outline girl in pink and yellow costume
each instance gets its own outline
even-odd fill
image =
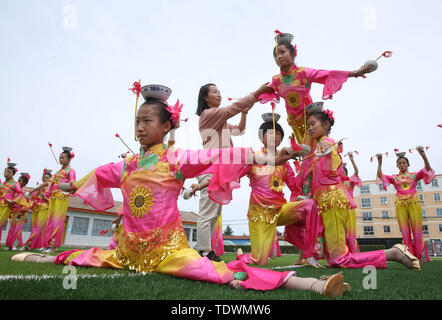
[[[22,194],[22,191],[19,183],[14,181],[13,177],[17,171],[15,163],[8,162],[4,172],[5,181],[1,184],[0,191],[0,240],[1,238],[2,230],[8,219],[11,214],[11,210],[14,202],[18,200]]]
[[[43,183],[38,186],[34,189],[29,191],[31,195],[30,200],[30,206],[32,211],[31,230],[31,234],[25,244],[24,247],[25,250],[30,249],[39,249],[44,247],[44,232],[48,217],[50,192],[50,187],[48,183],[52,176],[50,169],[44,169],[42,179]]]
[[[397,166],[400,171],[398,175],[384,175],[381,168],[382,164],[382,154],[377,154],[378,162],[378,166],[377,177],[381,179],[385,191],[390,184],[396,188],[396,214],[398,222],[403,238],[403,242],[418,259],[422,260],[422,252],[424,249],[424,241],[422,235],[422,208],[416,191],[417,182],[422,179],[428,185],[434,178],[434,172],[429,163],[423,147],[416,147],[424,161],[425,167],[417,172],[408,172],[409,164],[409,160],[405,157],[405,153],[398,153]],[[427,256],[427,263],[429,260],[428,253]],[[413,234],[413,241],[411,237]]]
[[[369,265],[379,268],[387,268],[386,261],[397,261],[411,269],[420,269],[419,260],[409,252],[406,246],[397,244],[391,249],[366,252],[354,253],[349,250],[346,239],[347,228],[350,215],[350,209],[354,208],[354,204],[345,187],[342,172],[342,160],[337,149],[337,145],[333,139],[327,137],[334,123],[333,111],[322,110],[322,106],[317,105],[307,111],[307,131],[311,139],[317,140],[317,148],[312,157],[313,161],[306,175],[311,175],[311,191],[317,204],[324,226],[324,254],[330,267],[359,268]]]
[[[298,143],[303,143],[311,146],[313,151],[315,147],[315,141],[311,141],[306,132],[306,115],[305,108],[313,102],[310,95],[311,85],[317,83],[324,85],[322,96],[322,100],[332,99],[334,93],[340,90],[349,77],[364,77],[365,74],[374,71],[368,66],[362,66],[356,71],[351,71],[321,70],[297,66],[294,61],[297,55],[297,47],[292,45],[293,35],[276,30],[277,35],[275,36],[276,46],[273,51],[273,55],[276,63],[280,68],[280,74],[273,76],[270,86],[275,90],[275,93],[262,95],[263,103],[270,100],[279,101],[280,96],[284,99],[287,113],[287,121],[293,131],[293,135]]]
[[[20,191],[15,199],[12,206],[10,218],[10,225],[6,242],[6,246],[13,250],[17,250],[15,243],[17,241],[19,247],[23,246],[22,233],[23,227],[26,221],[26,217],[27,213],[30,209],[29,203],[24,194],[23,191],[31,176],[27,173],[22,173],[18,180]]]
[[[321,233],[323,228],[313,200],[307,200],[287,203],[283,191],[285,183],[292,191],[295,187],[295,181],[294,172],[287,162],[279,166],[255,164],[244,166],[235,177],[233,172],[224,173],[223,177],[231,175],[231,180],[236,180],[245,175],[250,179],[250,185],[252,189],[247,217],[249,221],[249,230],[251,245],[251,253],[244,254],[237,250],[237,260],[250,264],[265,265],[272,254],[275,245],[276,227],[285,225],[285,240],[293,244],[300,249],[305,251],[306,257],[312,260],[312,265],[318,265],[313,256],[313,250],[317,236]],[[259,127],[259,137],[264,146],[261,151],[255,154],[274,154],[275,148],[279,146],[284,136],[284,131],[279,124],[275,123],[275,134],[273,130],[273,121],[270,113],[262,115],[265,122]],[[279,115],[275,114],[276,118],[279,119]]]
[[[261,161],[247,148],[207,149],[194,151],[177,149],[173,151],[163,144],[164,136],[174,125],[179,117],[179,106],[170,107],[162,100],[147,96],[159,92],[146,90],[146,100],[137,112],[136,130],[139,141],[142,146],[141,153],[127,158],[119,163],[112,163],[99,167],[80,180],[74,183],[74,187],[63,187],[65,191],[75,189],[75,194],[98,210],[106,210],[114,205],[110,188],[121,188],[124,200],[123,215],[124,232],[119,239],[116,250],[105,250],[94,248],[85,251],[75,250],[64,252],[55,257],[44,255],[24,253],[14,256],[11,260],[49,262],[79,266],[128,269],[140,272],[156,272],[193,280],[206,281],[221,284],[231,283],[233,286],[245,289],[270,290],[278,287],[308,289],[331,296],[340,296],[343,292],[343,274],[332,275],[326,280],[296,277],[293,272],[281,272],[249,267],[241,261],[233,261],[228,264],[212,261],[205,257],[201,257],[196,250],[190,249],[180,218],[177,201],[185,179],[207,172],[214,173],[211,184],[222,171],[215,172],[216,169],[222,169],[223,165],[211,165],[225,156],[229,163],[232,157],[241,163]],[[286,148],[274,158],[277,164],[296,156]],[[217,189],[231,193],[232,185],[227,183]],[[225,164],[230,167],[237,164]]]
[[[59,162],[63,167],[59,170],[58,170],[51,180],[48,194],[50,194],[48,217],[45,229],[44,247],[48,249],[44,252],[55,252],[56,250],[61,244],[64,225],[69,203],[70,196],[61,191],[58,185],[61,183],[69,183],[76,180],[76,174],[74,169],[70,167],[70,161],[75,156],[70,147],[62,147],[63,150],[59,157]]]
[[[352,164],[354,169],[354,173],[349,179],[348,175],[348,171],[344,162],[343,171],[343,175],[344,185],[347,191],[347,193],[351,198],[351,202],[352,200],[354,204],[353,197],[354,187],[362,187],[362,182],[358,174],[358,169],[354,160],[353,153],[349,151],[348,156]],[[348,222],[347,231],[347,242],[350,252],[359,252],[359,249],[356,238],[356,213],[355,208],[351,208],[349,214],[350,214]]]

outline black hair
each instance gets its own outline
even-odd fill
[[[258,133],[258,135],[260,140],[263,141],[263,138],[266,131],[270,129],[273,129],[273,123],[271,122],[264,122],[264,124],[263,122],[259,128]],[[282,137],[282,140],[284,137],[284,132],[282,128],[279,124],[280,123],[275,123],[275,130],[281,133]]]
[[[397,164],[400,159],[405,159],[407,161],[407,165],[410,166],[408,158],[407,158],[403,156],[399,156],[401,157],[398,157],[396,162]]]
[[[343,168],[343,172],[344,170],[346,174],[348,177],[348,170],[344,165]]]
[[[68,159],[72,159],[71,152],[69,151],[62,151],[61,153],[66,155],[68,158]]]
[[[171,126],[171,129],[174,129],[175,127],[172,120],[172,114],[166,109],[168,106],[165,102],[160,99],[154,98],[147,98],[144,103],[140,106],[140,108],[143,106],[153,106],[157,109],[159,118],[162,123],[170,122]]]
[[[13,177],[15,175],[16,171],[17,170],[13,167],[8,166],[6,169],[10,169],[13,173]]]
[[[26,186],[28,184],[29,180],[26,176],[21,176],[20,175],[19,180],[22,179],[24,180]]]
[[[330,133],[331,129],[331,128],[334,124],[335,121],[329,118],[329,115],[327,114],[323,111],[316,111],[307,115],[307,118],[313,115],[323,124],[327,121],[329,122],[329,126],[328,130],[327,135]]]
[[[45,173],[43,173],[42,178],[43,181],[44,176],[47,175],[51,178],[52,178],[52,174],[47,172]]]
[[[198,98],[198,103],[196,113],[199,117],[201,115],[203,111],[210,108],[210,107],[205,100],[205,99],[208,95],[209,90],[210,86],[216,86],[216,85],[212,83],[208,83],[200,88]]]
[[[273,49],[273,55],[275,59],[276,57],[276,52],[277,46],[282,45],[288,50],[290,51],[290,55],[294,55],[295,54],[295,50],[291,43],[287,41],[281,40],[278,45]]]

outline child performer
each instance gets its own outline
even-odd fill
[[[362,182],[358,174],[358,169],[356,164],[354,160],[353,153],[349,151],[348,156],[353,166],[354,170],[354,174],[349,179],[348,175],[348,171],[345,162],[343,168],[343,175],[344,185],[347,191],[348,196],[352,199],[350,201],[354,202],[353,199],[353,194],[355,186],[362,187]],[[349,212],[350,214],[348,222],[347,231],[347,241],[348,247],[350,252],[359,252],[359,249],[356,238],[356,215],[355,208],[351,208]]]
[[[60,247],[61,243],[64,224],[69,203],[69,196],[61,191],[58,186],[61,183],[69,183],[76,180],[76,175],[75,170],[70,165],[71,160],[75,156],[70,147],[62,147],[63,150],[59,157],[59,161],[62,167],[52,178],[48,195],[50,193],[48,217],[45,229],[44,247],[47,248],[44,252],[50,253],[51,252],[55,252],[58,247]]]
[[[19,247],[23,246],[22,233],[23,226],[24,226],[27,213],[30,209],[28,201],[25,197],[23,192],[24,188],[27,184],[29,182],[30,176],[28,173],[22,173],[18,180],[18,184],[20,185],[20,190],[19,197],[14,200],[11,212],[10,221],[10,225],[6,242],[6,246],[14,251],[18,250],[14,243],[17,241]]]
[[[30,202],[30,206],[32,210],[31,230],[31,234],[24,246],[22,250],[35,249],[39,249],[44,247],[44,230],[47,222],[49,206],[49,187],[49,181],[52,177],[52,170],[48,169],[44,169],[42,177],[42,184],[41,184],[32,190],[28,191],[31,195]]]
[[[308,111],[307,124],[307,131],[311,139],[317,140],[317,149],[313,157],[312,165],[308,174],[312,175],[311,182],[311,191],[318,205],[318,209],[324,223],[324,253],[330,267],[361,268],[367,265],[371,265],[377,268],[387,268],[386,261],[397,261],[409,268],[420,270],[419,260],[408,250],[407,246],[397,244],[391,249],[357,253],[352,253],[346,243],[346,231],[350,214],[349,210],[355,206],[352,199],[347,195],[342,176],[342,160],[337,150],[336,142],[328,136],[335,120],[331,111],[319,109]]]
[[[110,188],[121,188],[124,198],[123,218],[124,232],[119,239],[116,250],[103,250],[96,247],[86,251],[74,250],[64,252],[55,257],[31,253],[23,253],[13,256],[10,260],[21,261],[54,262],[58,264],[135,270],[139,272],[156,272],[194,280],[206,281],[222,284],[230,283],[234,286],[245,289],[270,290],[281,287],[311,290],[330,296],[343,296],[343,274],[331,275],[328,279],[300,278],[295,276],[293,271],[279,272],[257,268],[252,268],[240,261],[233,261],[228,264],[212,261],[205,257],[201,257],[196,250],[190,249],[181,223],[177,200],[185,178],[194,177],[205,172],[212,172],[216,182],[224,181],[217,176],[223,171],[214,172],[213,169],[222,167],[210,165],[220,159],[223,153],[229,159],[233,157],[241,163],[269,160],[270,157],[257,157],[249,148],[207,149],[194,151],[177,149],[169,150],[163,143],[163,138],[179,119],[179,114],[175,107],[168,106],[163,100],[147,97],[145,102],[139,108],[136,119],[136,133],[142,148],[141,153],[127,158],[119,163],[112,163],[98,167],[82,179],[74,184],[75,188],[62,186],[66,191],[76,189],[76,194],[98,210],[104,210],[114,205]],[[295,156],[289,149],[284,149],[272,160],[279,164]],[[231,193],[232,184],[226,183],[221,189]],[[229,161],[221,163],[228,167],[237,165]]]
[[[295,186],[295,179],[293,171],[288,163],[283,163],[282,165],[276,166],[261,164],[245,165],[240,172],[229,171],[230,179],[238,180],[246,174],[250,180],[250,185],[252,189],[247,216],[249,220],[249,230],[251,246],[251,253],[241,254],[241,251],[237,252],[237,260],[250,264],[265,265],[272,253],[277,225],[286,225],[286,235],[285,240],[304,250],[307,257],[317,266],[317,263],[312,256],[313,249],[317,236],[322,230],[322,225],[314,201],[309,200],[287,203],[283,191],[284,183],[292,190]],[[264,146],[261,151],[255,154],[268,155],[274,155],[284,136],[284,132],[281,126],[276,122],[280,115],[275,114],[275,132],[272,115],[268,113],[263,115],[264,122],[259,129],[259,138]]]
[[[319,83],[324,85],[322,100],[332,99],[334,93],[340,90],[348,78],[363,76],[373,70],[368,66],[361,66],[358,70],[354,71],[318,70],[305,67],[300,67],[295,64],[295,59],[297,56],[297,47],[292,45],[293,35],[286,33],[277,32],[275,39],[277,44],[273,51],[273,55],[276,63],[280,68],[280,74],[273,76],[272,81],[270,85],[280,97],[284,98],[286,105],[288,123],[293,130],[293,134],[298,143],[303,143],[311,146],[313,151],[315,146],[310,144],[315,142],[311,142],[306,132],[306,118],[305,107],[312,103],[312,99],[310,95],[310,91],[312,83]]]
[[[15,163],[8,162],[6,167],[4,171],[4,175],[5,181],[1,184],[0,191],[0,238],[1,240],[2,231],[5,224],[6,224],[11,213],[11,210],[14,202],[17,201],[22,194],[22,191],[19,183],[14,181],[13,177],[17,171]]]
[[[417,172],[408,172],[409,160],[405,157],[405,153],[398,153],[397,166],[399,170],[399,174],[395,175],[384,175],[381,168],[382,164],[382,154],[377,154],[378,162],[377,176],[381,179],[385,191],[388,185],[392,184],[397,191],[395,204],[398,223],[403,236],[403,243],[410,248],[410,252],[419,259],[422,259],[423,244],[422,231],[422,210],[416,189],[417,182],[422,179],[428,185],[434,178],[434,171],[431,167],[422,146],[416,148],[424,161],[425,167]],[[413,242],[410,236],[413,235]],[[429,260],[427,254],[427,261]]]

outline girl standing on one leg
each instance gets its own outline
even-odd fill
[[[358,174],[358,169],[356,164],[354,160],[353,153],[349,151],[348,156],[352,163],[354,170],[354,174],[348,179],[348,171],[344,163],[343,169],[343,173],[344,185],[346,188],[348,194],[353,202],[353,194],[355,186],[362,187],[362,182]],[[347,241],[350,252],[359,252],[359,249],[356,238],[356,213],[355,208],[351,208],[349,214],[350,214],[348,222],[347,231]]]
[[[47,169],[44,169],[42,179],[42,184],[30,191],[31,196],[30,201],[30,206],[32,210],[31,234],[24,246],[24,250],[31,249],[40,249],[44,247],[44,232],[47,221],[48,216],[49,204],[49,200],[50,196],[49,191],[50,186],[48,185],[49,181],[52,177],[51,170]]]
[[[328,136],[335,120],[331,111],[320,108],[307,113],[307,130],[310,137],[317,141],[317,149],[308,174],[312,175],[311,189],[324,225],[324,254],[330,267],[361,268],[367,265],[371,265],[377,268],[387,268],[386,261],[397,261],[411,269],[420,269],[419,260],[409,252],[406,246],[397,244],[391,249],[357,253],[352,253],[349,249],[346,242],[346,232],[351,209],[354,205],[352,199],[348,196],[343,182],[342,171],[342,160],[337,150],[336,142]]]
[[[48,248],[44,252],[55,252],[61,244],[64,225],[69,203],[69,196],[64,193],[59,189],[58,184],[63,183],[70,183],[71,181],[75,181],[76,177],[75,169],[71,168],[70,163],[74,155],[72,152],[72,148],[68,147],[63,147],[63,151],[59,157],[59,161],[62,167],[53,177],[50,184],[50,197],[47,223],[45,229],[45,234],[44,247]]]
[[[115,250],[104,250],[97,248],[86,250],[72,250],[62,253],[55,257],[30,253],[23,253],[13,256],[10,260],[17,261],[51,262],[70,265],[134,270],[138,272],[156,272],[189,279],[224,284],[230,283],[234,286],[245,289],[270,290],[281,287],[285,288],[311,290],[329,296],[342,296],[344,289],[343,274],[332,275],[326,279],[304,278],[295,277],[293,271],[281,272],[249,267],[241,261],[233,261],[229,263],[211,261],[206,257],[201,257],[198,252],[190,248],[181,223],[177,200],[185,179],[207,172],[214,173],[211,184],[217,181],[221,190],[231,192],[231,184],[223,179],[222,165],[211,165],[223,158],[222,154],[239,159],[242,164],[249,162],[257,163],[263,160],[272,160],[278,165],[295,156],[288,149],[284,149],[274,157],[258,157],[249,148],[207,149],[194,151],[177,149],[171,151],[163,142],[164,136],[174,125],[178,111],[167,105],[163,100],[148,98],[138,111],[136,121],[137,136],[142,147],[141,153],[127,158],[119,163],[112,163],[99,167],[74,184],[75,188],[61,186],[67,191],[72,189],[76,190],[75,194],[100,211],[112,207],[114,203],[110,188],[121,188],[124,199],[123,215],[124,231]],[[224,167],[237,166],[227,162]],[[217,167],[222,171],[214,171]]]
[[[28,201],[25,197],[23,192],[24,188],[27,184],[30,178],[29,173],[21,173],[18,183],[21,191],[18,198],[13,201],[10,218],[10,226],[6,242],[7,247],[8,247],[14,251],[17,250],[17,246],[15,244],[16,240],[19,247],[23,246],[22,234],[22,230],[26,219],[27,213],[30,209]]]
[[[0,191],[0,241],[1,239],[2,231],[4,226],[7,222],[10,215],[11,215],[11,211],[14,202],[20,198],[22,194],[22,190],[19,183],[14,180],[13,178],[17,171],[15,163],[8,162],[6,167],[4,171],[4,175],[5,181],[1,184]],[[5,249],[9,251],[9,248]]]
[[[422,234],[422,208],[416,191],[417,182],[422,179],[428,185],[434,178],[434,171],[431,167],[425,153],[423,147],[417,147],[418,151],[424,161],[425,167],[417,172],[408,172],[409,160],[405,157],[405,153],[398,154],[397,162],[397,166],[400,172],[396,175],[384,175],[382,172],[382,154],[377,154],[378,162],[377,176],[381,179],[385,191],[388,185],[392,184],[397,191],[395,204],[396,208],[396,214],[398,222],[403,238],[404,244],[409,247],[411,252],[419,259],[422,259],[422,253],[424,246]],[[427,254],[427,262],[429,258]]]

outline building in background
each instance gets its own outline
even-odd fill
[[[385,191],[380,183],[374,180],[363,181],[362,188],[355,188],[354,193],[354,199],[358,207],[356,210],[357,222],[357,235],[359,244],[385,244],[387,248],[401,241],[402,237],[396,217],[395,206],[395,196],[396,192],[395,188],[391,185]],[[427,245],[430,256],[435,254],[442,255],[442,203],[441,199],[442,193],[442,175],[436,175],[435,179],[431,183],[427,185],[421,180],[417,187],[418,195],[421,201],[423,220],[423,237]]]

